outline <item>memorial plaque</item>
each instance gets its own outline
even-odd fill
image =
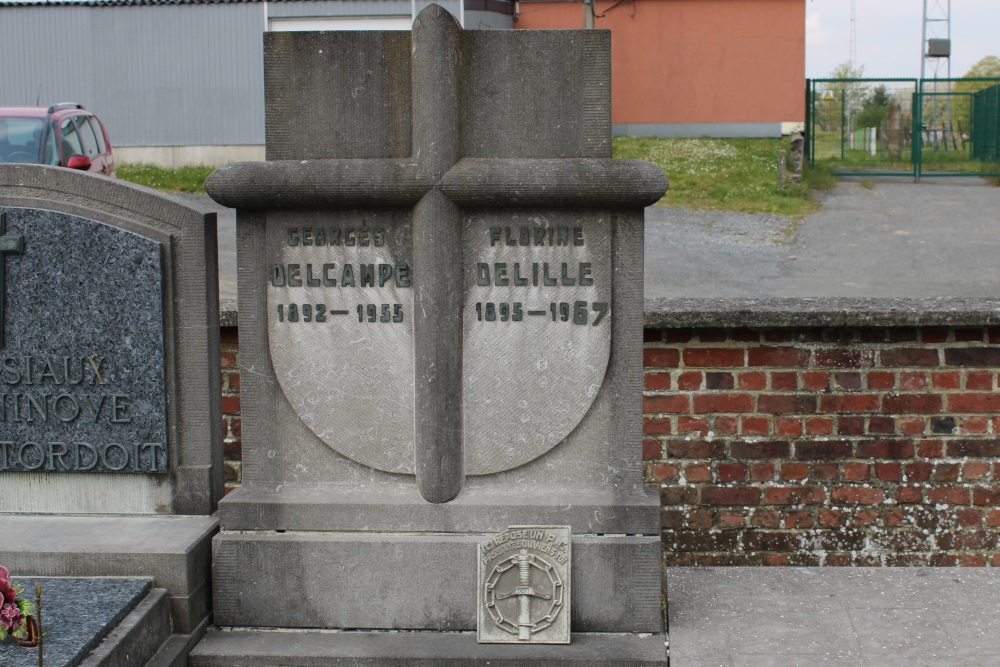
[[[570,644],[571,530],[569,526],[511,526],[501,533],[478,545],[479,574],[477,639],[481,643],[533,643]]]
[[[169,469],[164,368],[162,271],[160,242],[83,217],[36,209],[8,208],[0,210],[0,237],[6,245],[0,294],[3,303],[0,393],[0,472],[49,472],[164,473]]]

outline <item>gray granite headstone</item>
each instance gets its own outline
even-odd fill
[[[647,162],[611,160],[609,34],[605,31],[467,31],[436,4],[420,14],[412,32],[268,33],[264,38],[267,162],[234,164],[216,171],[205,186],[218,202],[237,208],[244,484],[219,504],[223,530],[215,544],[215,622],[231,626],[466,631],[477,628],[477,543],[509,526],[570,526],[573,545],[571,631],[662,636],[658,498],[641,483],[642,208],[660,198],[667,184],[661,171]],[[196,664],[210,665],[208,641],[192,656]]]
[[[152,587],[151,580],[135,579],[111,579],[16,577],[13,582],[22,586],[24,596],[34,601],[36,585],[42,585],[42,603],[44,664],[48,667],[74,667],[81,664],[84,660],[139,603]],[[0,643],[0,665],[7,667],[36,667],[38,663],[38,647],[22,647],[11,641]]]

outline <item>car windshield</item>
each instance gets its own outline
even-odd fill
[[[38,163],[40,142],[44,125],[44,118],[0,117],[0,162],[13,163]]]

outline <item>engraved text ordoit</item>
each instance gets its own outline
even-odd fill
[[[464,473],[482,475],[515,468],[537,458],[563,440],[581,420],[596,397],[608,364],[612,310],[609,225],[600,215],[559,212],[480,212],[463,216],[462,239],[447,239],[462,244],[463,265],[433,267],[463,290],[463,369]],[[325,214],[271,213],[268,236],[268,322],[272,360],[283,391],[304,422],[321,440],[350,459],[390,473],[414,473],[414,391],[412,230],[406,215],[342,213]]]

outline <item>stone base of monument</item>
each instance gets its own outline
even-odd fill
[[[210,631],[189,657],[189,667],[262,667],[279,664],[285,667],[327,667],[331,665],[349,664],[353,667],[385,667],[391,665],[432,665],[436,667],[463,667],[467,665],[489,665],[493,667],[540,667],[544,665],[576,665],[588,667],[652,667],[666,664],[663,634],[574,634],[569,645],[525,644],[477,644],[475,632],[438,633],[434,632],[331,632],[249,631],[216,629]]]
[[[5,536],[0,546],[0,561],[16,579],[32,576],[83,577],[140,577],[150,579],[157,589],[163,589],[164,603],[175,634],[190,635],[204,629],[211,607],[210,568],[211,540],[217,530],[218,520],[209,516],[86,516],[0,515],[0,535]]]
[[[100,667],[116,665],[146,665],[156,656],[166,658],[166,652],[161,654],[170,636],[170,627],[168,595],[163,589],[155,588],[149,579],[110,578],[15,577],[14,582],[23,586],[25,597],[33,597],[36,585],[42,585],[42,620],[44,663],[47,667]],[[38,647],[21,647],[11,640],[0,643],[0,663],[6,667],[33,667],[38,664]],[[172,665],[175,660],[156,664]]]

